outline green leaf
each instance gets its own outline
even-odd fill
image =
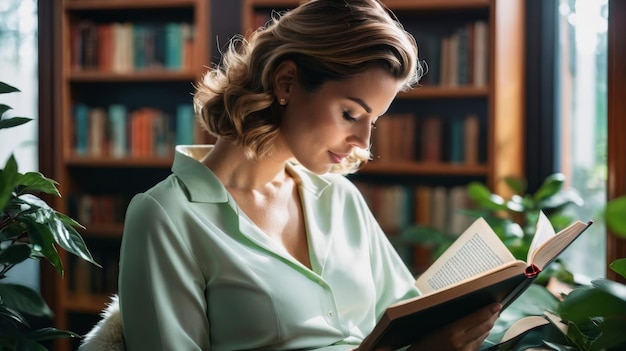
[[[544,341],[546,345],[557,351],[580,351],[581,349],[576,348],[572,346],[559,344],[547,341]]]
[[[0,117],[5,113],[7,111],[11,109],[11,107],[7,105],[3,104],[0,104]],[[0,124],[2,121],[2,119],[0,118]]]
[[[626,318],[626,285],[607,279],[601,278],[603,279],[596,279],[591,282],[592,286],[596,288],[606,292],[616,297],[621,299],[624,303],[624,311],[625,311],[624,315]]]
[[[587,322],[590,317],[609,317],[622,315],[626,315],[626,302],[608,292],[594,287],[585,286],[574,290],[564,297],[557,307],[556,311],[563,319],[577,323]]]
[[[54,245],[54,236],[47,224],[38,223],[37,221],[29,217],[24,217],[19,219],[23,223],[25,224],[28,230],[28,234],[32,244],[38,246],[38,250],[56,269],[60,276],[63,276],[63,266],[55,246]]]
[[[511,176],[504,177],[504,181],[513,192],[518,195],[521,195],[525,193],[527,188],[527,182],[523,178]]]
[[[37,291],[23,285],[8,283],[0,283],[0,296],[2,296],[2,303],[12,309],[34,316],[53,316],[52,312]]]
[[[55,181],[46,177],[42,174],[38,172],[28,172],[18,177],[18,184],[27,188],[23,190],[31,192],[43,192],[48,194],[52,194],[57,196],[61,196],[56,186],[58,183]]]
[[[491,192],[484,184],[477,182],[473,182],[468,185],[468,195],[480,206],[495,211],[502,210],[506,210],[506,203],[503,198],[496,194],[491,193]]]
[[[0,319],[5,320],[28,327],[29,325],[25,318],[17,311],[8,307],[0,300]]]
[[[1,81],[0,82],[0,94],[6,93],[19,92],[20,92],[20,90],[8,84]]]
[[[4,129],[18,126],[29,122],[34,119],[31,118],[23,117],[14,117],[10,118],[2,119],[0,121],[0,129]],[[5,106],[7,105],[2,105]]]
[[[47,351],[49,350],[39,343],[26,337],[22,335],[18,335],[17,344],[15,351]]]
[[[584,205],[584,201],[577,191],[573,189],[568,189],[566,190],[558,191],[551,195],[545,197],[541,199],[536,199],[537,203],[537,208],[544,209],[549,209],[560,208],[570,204],[574,204],[578,206]]]
[[[567,338],[580,350],[590,350],[590,345],[593,341],[597,339],[599,332],[598,330],[590,327],[589,324],[594,323],[589,320],[584,323],[577,324],[571,322],[567,323]]]
[[[11,197],[12,191],[14,190],[18,176],[18,167],[17,163],[13,154],[8,158],[8,159],[4,169],[0,171],[0,184],[2,185],[0,188],[0,208],[3,212],[6,205]]]
[[[555,173],[545,178],[542,184],[533,196],[534,200],[537,202],[554,195],[561,190],[566,179],[565,175],[561,173]]]
[[[626,318],[609,318],[603,320],[598,326],[600,334],[596,340],[591,345],[591,350],[624,350],[624,347],[617,347],[620,346],[626,346],[626,333],[623,332],[626,330]]]
[[[17,238],[25,232],[25,228],[24,225],[18,222],[13,222],[5,227],[0,229],[0,241],[11,240],[17,239]]]
[[[609,267],[615,272],[621,275],[622,277],[626,278],[626,258],[622,258],[616,260],[611,263]]]
[[[18,243],[8,246],[4,251],[0,252],[0,264],[7,265],[16,264],[26,260],[30,257],[31,249],[27,244],[16,244]]]
[[[606,223],[609,228],[616,234],[626,239],[626,196],[622,196],[609,201],[606,205],[605,216]]]
[[[95,262],[85,243],[79,233],[71,226],[67,225],[60,219],[57,217],[48,224],[51,232],[56,243],[60,245],[65,250],[101,268],[101,265]]]
[[[49,328],[44,328],[32,331],[27,336],[31,339],[38,341],[44,341],[62,338],[80,338],[81,336],[75,332],[57,329],[56,328],[48,327]]]
[[[526,209],[526,205],[523,197],[522,197],[518,195],[513,195],[509,201],[507,201],[506,205],[507,209],[514,212],[521,213],[525,211]]]
[[[73,227],[82,228],[86,228],[75,220],[68,216],[62,213],[58,212],[55,212],[56,216],[65,224]]]

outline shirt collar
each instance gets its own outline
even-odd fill
[[[190,201],[195,202],[221,203],[228,202],[228,193],[225,187],[213,172],[199,161],[214,147],[211,145],[178,145],[176,148],[172,170],[175,175],[180,179],[187,189]],[[318,198],[322,193],[330,184],[328,180],[321,176],[313,173],[303,167],[294,161],[288,161],[286,167],[288,172],[293,176],[300,187]]]

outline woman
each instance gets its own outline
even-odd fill
[[[314,0],[284,14],[246,40],[232,40],[219,66],[214,67],[197,86],[195,101],[202,125],[218,139],[214,146],[178,146],[171,176],[131,201],[127,213],[121,253],[119,293],[127,350],[275,350],[302,349],[346,350],[357,349],[387,306],[402,299],[418,295],[413,278],[388,241],[355,186],[339,173],[353,172],[369,158],[370,134],[378,118],[386,112],[398,92],[415,87],[421,74],[415,41],[378,0]],[[412,345],[413,350],[477,350],[496,320],[499,306],[489,306]]]

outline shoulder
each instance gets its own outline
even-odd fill
[[[128,213],[136,214],[140,212],[148,214],[156,212],[164,212],[168,213],[172,209],[179,207],[184,202],[188,202],[184,189],[175,175],[169,175],[168,177],[144,191],[136,194],[131,199],[127,209]]]

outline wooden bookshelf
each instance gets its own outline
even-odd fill
[[[481,181],[503,196],[510,195],[506,186],[500,181],[504,176],[523,175],[524,110],[524,2],[520,0],[382,0],[395,13],[407,30],[415,36],[420,50],[420,59],[426,60],[429,70],[417,89],[399,94],[389,110],[389,116],[411,113],[417,121],[410,127],[414,129],[412,144],[401,149],[404,155],[406,147],[413,148],[405,160],[396,156],[379,157],[376,153],[377,140],[386,140],[390,143],[401,137],[402,128],[395,129],[388,135],[377,139],[376,134],[381,128],[373,131],[373,160],[352,177],[358,185],[364,185],[364,194],[372,206],[375,216],[377,207],[384,211],[391,207],[410,208],[409,221],[403,225],[412,225],[425,216],[416,210],[417,194],[404,194],[409,203],[399,205],[381,205],[382,198],[398,196],[386,194],[387,190],[397,191],[399,185],[409,193],[418,187],[445,188],[450,192],[473,181]],[[453,160],[444,149],[436,162],[426,162],[420,149],[420,129],[424,118],[433,116],[442,120],[443,127],[439,147],[452,149],[451,136],[447,134],[453,120],[475,114],[479,120],[479,136],[473,144],[479,154],[479,161],[469,164]],[[487,32],[483,37],[486,48],[480,62],[486,76],[477,79],[472,71],[472,79],[450,78],[452,74],[442,75],[443,67],[461,67],[460,58],[470,57],[463,48],[452,55],[449,50],[444,61],[443,39],[457,36],[457,46],[460,40],[464,40],[466,47],[476,48],[476,33],[479,29]],[[270,19],[271,12],[291,9],[300,4],[299,0],[244,0],[242,8],[242,33],[250,33]],[[400,228],[395,226],[386,233],[393,237]],[[430,203],[432,209],[447,207]],[[467,38],[471,35],[475,44],[468,44]],[[455,56],[455,64],[450,64],[450,56]],[[465,39],[458,37],[464,30]],[[397,217],[408,217],[402,214]]]
[[[65,277],[53,277],[42,267],[42,293],[54,312],[53,327],[85,334],[99,319],[99,314],[117,288],[117,269],[125,209],[130,197],[162,179],[170,172],[176,135],[181,128],[177,123],[180,116],[179,106],[189,107],[192,103],[193,85],[206,70],[210,49],[210,0],[62,0],[47,8],[54,12],[52,38],[58,40],[51,54],[55,57],[51,68],[58,79],[51,79],[55,96],[54,108],[44,116],[48,146],[42,144],[43,170],[58,182],[62,198],[52,199],[54,208],[79,220],[87,228],[81,233],[89,249],[103,268],[79,266],[75,257],[60,251],[65,270]],[[113,124],[110,109],[113,104],[123,107],[121,129],[123,137],[114,141],[111,132],[102,134],[102,145],[90,145],[86,150],[78,149],[81,133],[97,133],[93,129],[95,116],[88,115],[86,130],[77,118],[78,104],[84,104],[88,113],[99,107],[107,114],[103,127],[109,130]],[[148,141],[146,154],[136,153],[131,144],[132,132],[159,128],[163,133],[141,135]],[[144,124],[129,126],[136,110],[149,109],[157,117],[145,119]],[[77,350],[78,340],[59,340],[54,342],[54,351]],[[199,143],[207,141],[202,132],[193,129],[188,137]],[[114,153],[111,145],[125,140]]]

